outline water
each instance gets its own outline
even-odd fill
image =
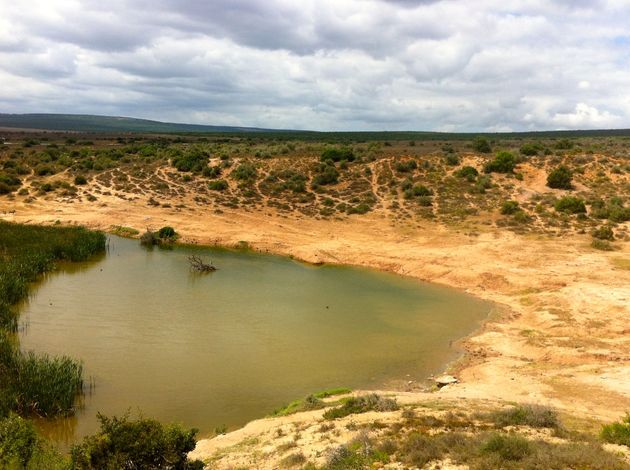
[[[223,425],[233,427],[267,414],[291,400],[330,387],[379,388],[395,380],[424,380],[458,355],[451,342],[472,332],[489,313],[490,305],[459,292],[384,273],[338,266],[313,267],[277,256],[194,247],[177,247],[171,250],[141,248],[138,242],[111,236],[108,254],[97,261],[69,265],[45,278],[34,290],[22,313],[21,348],[82,358],[87,381],[95,384],[94,390],[83,398],[82,408],[75,417],[40,423],[44,433],[64,445],[97,430],[96,411],[109,415],[142,411],[143,415],[199,428],[202,436]],[[204,275],[190,273],[187,258],[192,253],[212,261],[220,270]]]

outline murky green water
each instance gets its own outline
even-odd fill
[[[66,443],[97,430],[96,411],[111,414],[142,410],[144,415],[197,427],[204,436],[220,425],[235,426],[266,414],[290,400],[330,387],[375,388],[394,380],[423,380],[432,373],[438,372],[457,355],[450,342],[471,333],[488,314],[490,305],[458,292],[385,273],[335,266],[312,267],[280,257],[202,248],[178,247],[172,250],[144,250],[134,241],[111,237],[109,253],[100,261],[68,266],[44,279],[36,288],[22,315],[21,347],[83,359],[87,379],[93,379],[95,390],[85,396],[82,410],[74,417],[44,427],[58,441]],[[209,275],[190,274],[186,255],[193,253],[212,261],[220,270]]]

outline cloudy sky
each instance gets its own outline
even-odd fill
[[[492,131],[630,127],[630,0],[448,0],[0,0],[0,112],[47,112],[119,115],[178,122],[324,130],[399,130]]]

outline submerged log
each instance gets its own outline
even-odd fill
[[[198,272],[211,272],[216,271],[216,267],[212,265],[212,262],[206,263],[199,257],[191,254],[188,258],[190,265],[191,270]]]

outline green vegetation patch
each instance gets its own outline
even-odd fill
[[[203,463],[199,461],[189,461],[186,454],[195,448],[195,437],[197,430],[185,430],[177,425],[163,425],[155,420],[143,418],[132,420],[127,416],[108,418],[99,413],[100,430],[97,434],[84,438],[83,442],[73,447],[71,454],[72,468],[77,470],[138,468],[165,469],[192,469],[199,470],[203,469]]]
[[[555,210],[559,212],[563,212],[569,214],[575,214],[586,213],[586,208],[584,200],[578,197],[572,196],[565,196],[556,201],[554,205]]]
[[[572,189],[572,172],[565,166],[561,166],[549,172],[547,179],[547,186],[551,188],[558,189]]]
[[[355,156],[351,148],[347,147],[329,147],[324,150],[321,154],[320,159],[323,162],[328,161],[337,162],[346,161],[351,162],[355,160]]]
[[[351,389],[339,387],[341,388],[335,388],[313,393],[302,399],[294,400],[287,405],[274,411],[271,415],[276,416],[284,416],[304,411],[309,411],[323,408],[327,405],[322,399],[334,396],[347,394],[351,392]]]
[[[133,237],[139,234],[140,232],[134,228],[122,226],[112,226],[110,230],[112,234],[123,237]]]
[[[364,396],[347,398],[341,406],[329,409],[324,413],[323,417],[330,420],[344,417],[353,414],[365,413],[369,411],[394,411],[398,409],[398,403],[393,399],[381,396],[377,394],[370,394]]]
[[[502,428],[508,426],[527,426],[535,428],[542,428],[561,429],[561,423],[556,411],[548,407],[537,405],[520,405],[508,409],[496,411],[482,416],[487,420],[494,422],[495,426]]]
[[[11,333],[17,329],[17,312],[14,306],[28,295],[29,285],[40,275],[52,269],[57,260],[84,261],[94,254],[105,251],[105,235],[99,232],[92,232],[80,227],[50,227],[15,224],[0,221],[0,377],[0,416],[5,416],[11,411],[27,414],[32,413],[48,416],[73,413],[75,396],[82,391],[82,365],[76,361],[66,357],[53,357],[43,354],[23,353]]]
[[[603,426],[600,435],[604,441],[615,444],[624,445],[630,448],[630,414],[627,414],[622,420],[609,424]]]
[[[516,165],[516,159],[512,153],[506,151],[498,152],[494,159],[486,164],[484,167],[484,173],[512,173]]]

